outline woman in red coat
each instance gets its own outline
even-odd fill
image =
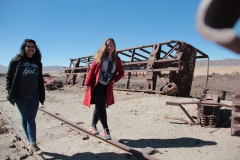
[[[103,134],[104,138],[110,140],[111,138],[107,122],[107,118],[106,107],[114,104],[113,83],[117,82],[124,76],[124,72],[121,61],[116,52],[116,45],[114,39],[108,38],[102,46],[102,48],[98,50],[96,54],[86,78],[84,85],[86,91],[84,99],[83,104],[89,107],[91,104],[95,104],[95,108],[93,113],[92,124],[88,130],[94,134],[100,134],[96,126],[99,119],[104,129]]]

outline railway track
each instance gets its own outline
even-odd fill
[[[13,130],[15,131],[16,135],[18,141],[22,147],[22,149],[26,150],[28,147],[28,141],[25,137],[18,129],[9,118],[3,111],[3,110],[0,109],[0,113],[2,117],[6,120]],[[32,155],[38,160],[43,160],[44,158],[42,156],[38,155]],[[28,156],[27,155],[27,154],[24,155],[22,155],[20,159],[22,159]],[[27,151],[25,152],[27,153]]]
[[[110,145],[115,147],[137,158],[142,159],[152,160],[156,160],[159,158],[155,158],[154,156],[151,156],[155,153],[161,153],[161,152],[152,148],[148,147],[139,151],[139,150],[129,147],[126,145],[125,145],[123,140],[114,139],[110,140],[106,140],[100,135],[95,135],[90,132],[86,128],[82,127],[78,124],[70,121],[60,116],[56,113],[51,113],[51,112],[47,110],[42,106],[43,107],[39,107],[39,110],[45,114],[46,114],[52,118],[57,119],[57,120],[62,122],[70,127],[70,129],[74,130],[76,132],[84,134],[87,139],[89,138],[89,136],[96,138],[94,139],[99,139]],[[8,123],[15,132],[16,134],[16,136],[23,150],[27,153],[27,151],[26,149],[28,144],[28,140],[25,137],[13,123],[7,115],[0,109],[1,115]],[[0,102],[4,99],[5,93],[6,93],[4,89],[0,88],[1,92],[0,96],[4,98],[2,98],[1,97]],[[44,153],[43,156],[35,155],[36,160],[40,160],[44,159]]]
[[[158,153],[162,153],[161,152],[152,148],[147,148],[144,150],[143,151],[139,151],[133,148],[127,146],[121,143],[124,143],[120,140],[114,139],[110,140],[106,140],[100,135],[95,135],[90,132],[85,128],[82,127],[77,124],[70,121],[61,117],[56,113],[55,114],[50,112],[45,109],[43,108],[45,107],[40,107],[39,110],[49,115],[50,116],[55,118],[67,124],[71,127],[71,129],[75,130],[77,132],[82,132],[88,135],[90,135],[96,138],[100,139],[105,142],[118,148],[130,153],[131,154],[136,157],[141,159],[152,160],[158,160],[158,159],[150,155],[151,154]]]

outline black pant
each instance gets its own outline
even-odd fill
[[[103,127],[107,132],[109,135],[109,131],[107,121],[106,103],[106,91],[108,86],[100,83],[98,83],[95,88],[93,92],[93,93],[92,97],[95,103],[95,108],[93,114],[92,122],[92,126],[96,126],[96,125],[99,119]]]

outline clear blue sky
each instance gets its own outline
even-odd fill
[[[121,49],[163,42],[168,41],[173,39],[183,41],[190,44],[208,54],[211,60],[219,60],[229,58],[240,59],[239,55],[212,42],[205,40],[198,32],[195,26],[197,10],[200,0],[103,0],[9,0],[0,0],[0,65],[8,66],[10,60],[17,54],[24,39],[30,38],[35,40],[42,54],[42,61],[44,66],[50,66],[54,65],[63,66],[69,66],[70,63],[69,58],[74,58],[92,55],[97,51],[108,37],[114,38],[117,44],[117,49]]]

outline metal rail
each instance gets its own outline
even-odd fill
[[[95,135],[90,132],[86,129],[78,125],[77,124],[70,121],[50,112],[45,109],[43,108],[45,107],[39,107],[39,110],[46,113],[51,116],[57,119],[66,123],[72,127],[73,127],[73,129],[79,132],[80,131],[95,137],[100,139],[112,145],[125,151],[130,153],[136,157],[141,159],[152,160],[158,160],[158,159],[149,155],[145,153],[132,148],[125,145],[119,142],[120,141],[116,139],[110,140],[105,140],[104,137],[103,137],[99,135]]]
[[[11,126],[14,130],[15,131],[18,138],[18,140],[22,142],[24,148],[28,148],[28,141],[18,129],[11,121],[5,113],[0,109],[0,112],[1,114],[4,118]],[[38,160],[44,160],[44,158],[42,156],[38,155],[32,155]]]

